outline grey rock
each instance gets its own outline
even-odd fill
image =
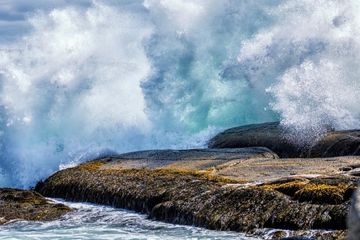
[[[360,240],[360,192],[358,189],[354,194],[348,218],[348,226],[349,230],[348,237],[349,240]]]
[[[269,123],[255,124],[237,127],[229,129],[217,135],[209,141],[209,148],[231,148],[254,147],[260,146],[269,148],[281,157],[329,157],[355,155],[360,155],[360,130],[336,131],[330,131],[323,135],[318,141],[314,142],[311,146],[303,147],[290,142],[285,137],[285,131],[278,122],[271,122]]]
[[[215,163],[224,163],[229,161],[238,160],[262,158],[273,159],[279,158],[278,155],[267,148],[263,147],[255,147],[251,148],[215,149],[199,149],[177,150],[152,150],[132,152],[110,157],[108,164],[119,164],[119,162],[123,163],[129,166],[138,168],[140,167],[155,168],[164,166],[173,163],[178,163],[182,162],[190,164],[195,162],[208,161]],[[205,163],[203,167],[207,167]]]

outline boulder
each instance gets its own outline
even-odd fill
[[[360,155],[360,130],[336,131],[330,131],[326,133],[319,139],[310,146],[303,147],[288,141],[285,137],[285,131],[281,126],[279,122],[269,122],[271,123],[254,124],[232,128],[220,133],[210,140],[208,144],[209,148],[230,148],[253,147],[259,146],[266,147],[273,151],[281,157],[329,157],[355,155]]]
[[[38,193],[34,191],[29,190],[25,190],[6,188],[0,188],[0,224],[4,224],[10,221],[18,220],[41,221],[45,221],[54,220],[71,211],[71,209],[63,204],[59,204],[52,202],[48,200]]]

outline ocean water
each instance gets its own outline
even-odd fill
[[[241,233],[213,231],[195,227],[170,224],[148,220],[145,215],[139,214],[129,211],[90,204],[80,203],[71,203],[56,200],[76,209],[75,211],[66,215],[59,220],[47,222],[26,222],[24,221],[11,223],[6,225],[0,226],[0,239],[13,240],[83,240],[167,240],[185,239],[194,240],[200,239],[207,240],[231,240],[235,239],[240,240],[254,240],[257,238],[248,237]]]
[[[99,1],[95,0],[43,0],[31,1],[0,0],[0,186],[29,187],[67,164],[75,164],[103,154],[148,149],[204,147],[209,138],[223,129],[244,124],[278,120],[290,131],[287,138],[300,144],[306,144],[328,129],[360,128],[360,80],[360,2],[355,0],[118,0]]]
[[[307,145],[330,128],[338,130],[360,128],[360,0],[45,0],[0,0],[0,187],[28,188],[60,169],[103,155],[148,149],[180,149],[204,147],[210,138],[224,129],[245,124],[278,121],[288,130],[285,138],[300,145]],[[212,231],[191,227],[148,221],[145,216],[122,210],[92,205],[68,203],[78,210],[57,221],[42,223],[17,222],[0,227],[0,239],[250,239],[241,234]]]

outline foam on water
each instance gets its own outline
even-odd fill
[[[0,33],[5,36],[0,42],[0,186],[28,187],[62,167],[112,152],[159,148],[183,148],[204,146],[209,138],[222,129],[242,124],[278,120],[290,131],[289,140],[295,135],[298,144],[307,144],[329,128],[346,129],[359,127],[359,80],[360,22],[358,1],[324,0],[246,0],[242,1],[232,0],[177,0],[89,1],[59,1],[51,3],[40,1],[34,10],[28,6],[19,32]],[[5,8],[10,11],[17,5],[26,3],[6,1]]]
[[[47,222],[28,222],[24,221],[11,223],[6,225],[0,226],[0,239],[9,239],[48,240],[55,239],[59,240],[72,239],[84,240],[89,239],[94,240],[121,239],[132,240],[130,239],[138,240],[142,239],[155,240],[192,239],[198,239],[219,240],[226,239],[251,240],[256,238],[246,237],[243,233],[214,231],[188,226],[170,224],[148,220],[146,215],[139,214],[129,211],[94,205],[90,204],[74,203],[70,203],[59,201],[77,210],[66,215],[59,220]]]

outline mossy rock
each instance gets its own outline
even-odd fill
[[[346,225],[345,221],[350,201],[345,201],[345,197],[330,201],[320,193],[313,185],[329,185],[329,189],[336,189],[335,185],[325,183],[337,183],[336,181],[324,180],[314,183],[307,179],[297,179],[281,181],[255,186],[247,187],[238,182],[233,183],[225,179],[213,176],[211,170],[157,169],[150,169],[146,168],[134,169],[106,168],[99,164],[90,162],[81,166],[57,172],[42,183],[36,186],[36,190],[49,197],[60,197],[72,201],[83,201],[109,205],[116,207],[125,208],[148,214],[150,218],[178,224],[186,224],[220,230],[228,230],[248,232],[261,228],[274,228],[298,230],[321,229],[344,230]],[[343,186],[341,194],[345,196],[347,188]],[[345,179],[340,183],[346,183]]]
[[[320,204],[326,203],[331,204],[339,204],[347,200],[349,200],[345,198],[345,194],[349,188],[348,186],[344,185],[336,185],[316,184],[306,184],[304,187],[299,190],[295,192],[294,197],[296,200],[304,202],[308,202]]]
[[[291,180],[287,182],[274,183],[264,184],[260,186],[262,188],[266,190],[274,190],[282,193],[291,197],[296,200],[300,202],[308,202],[316,204],[339,204],[349,200],[353,192],[356,188],[352,181],[346,184],[343,179],[341,184],[328,184],[325,182],[339,182],[339,180],[329,179],[317,179],[312,181],[300,180]]]
[[[261,187],[267,190],[274,190],[282,193],[292,197],[296,194],[295,193],[302,189],[307,183],[303,181],[299,180],[296,180],[292,181],[282,183],[268,184],[266,184],[262,185]]]
[[[62,204],[56,204],[46,199],[41,195],[35,191],[6,188],[0,188],[0,224],[8,223],[6,222],[19,219],[23,220],[36,221],[45,221],[54,220],[71,211],[70,208]]]

